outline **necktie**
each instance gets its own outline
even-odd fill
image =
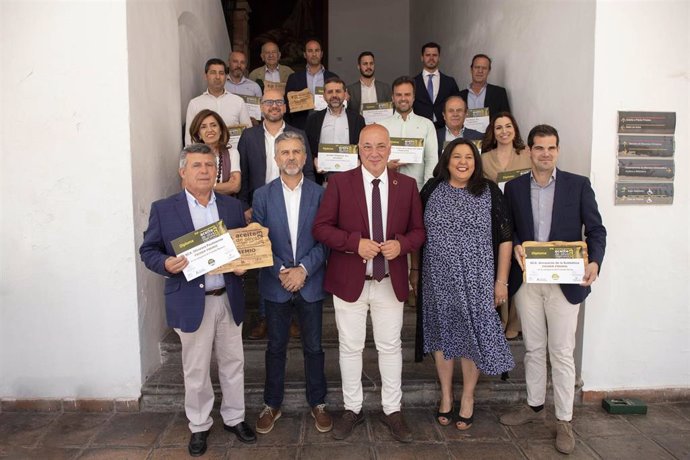
[[[381,198],[379,186],[380,179],[374,179],[372,182],[373,187],[372,194],[372,222],[373,240],[380,243],[384,241],[382,218]],[[373,258],[373,269],[372,273],[373,277],[376,281],[381,281],[385,275],[385,260],[383,255],[380,253]]]
[[[429,97],[433,104],[434,100],[434,99],[433,78],[434,74],[429,74],[428,76],[427,91],[429,95]]]

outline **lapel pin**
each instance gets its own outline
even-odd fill
[[[398,183],[398,181],[396,180],[394,180],[392,181],[393,185],[397,185]]]

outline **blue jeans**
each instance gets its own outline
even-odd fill
[[[322,301],[312,302],[306,302],[298,292],[293,295],[292,299],[284,303],[275,303],[265,299],[268,331],[268,343],[265,358],[266,377],[264,393],[264,403],[273,408],[280,408],[283,402],[287,347],[293,308],[297,310],[301,332],[301,338],[303,350],[306,387],[306,399],[311,407],[324,403],[326,394],[326,382],[324,370],[324,353],[321,345],[322,325]]]

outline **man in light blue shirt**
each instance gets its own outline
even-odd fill
[[[262,93],[261,89],[257,83],[245,77],[245,73],[247,68],[247,61],[244,52],[234,51],[230,54],[228,63],[229,67],[229,73],[225,85],[226,90],[233,94],[239,95],[261,97]]]

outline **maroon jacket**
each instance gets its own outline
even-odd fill
[[[331,249],[327,264],[324,285],[325,290],[348,302],[355,302],[361,294],[365,280],[366,262],[358,254],[358,246],[361,238],[370,238],[368,217],[361,166],[352,170],[332,175],[315,219],[312,231],[315,238]],[[397,298],[401,301],[407,299],[409,292],[407,254],[419,250],[425,239],[421,202],[414,179],[388,169],[389,184],[388,195],[388,212],[386,230],[386,240],[399,240],[401,247],[401,254],[396,258],[388,262],[392,284]]]

